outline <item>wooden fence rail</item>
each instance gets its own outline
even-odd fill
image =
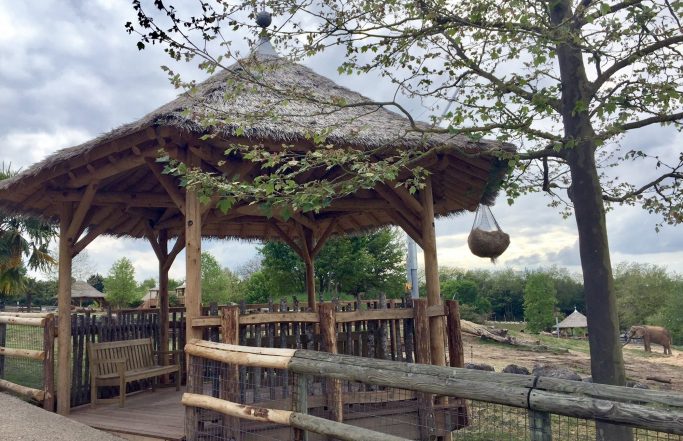
[[[14,383],[5,379],[0,379],[0,390],[5,390],[41,403],[45,409],[53,411],[55,403],[54,365],[55,317],[50,313],[32,313],[0,312],[0,377],[4,377],[5,363],[5,357],[12,357],[32,360],[42,362],[42,389],[37,389]],[[19,326],[38,327],[43,329],[41,350],[11,347],[7,347],[7,326]]]
[[[257,348],[193,340],[184,349],[191,356],[231,365],[267,368],[285,369],[293,375],[307,375],[369,384],[443,396],[453,396],[527,409],[535,420],[543,419],[550,425],[550,418],[542,418],[546,413],[623,425],[683,436],[683,395],[666,391],[644,390],[551,378],[488,372],[441,366],[426,365],[319,352],[302,349]],[[196,403],[196,398],[190,398],[185,403]]]

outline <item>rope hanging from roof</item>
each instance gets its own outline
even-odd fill
[[[474,222],[470,233],[468,237],[468,245],[472,253],[478,257],[489,258],[494,263],[499,256],[503,254],[510,244],[510,239],[508,234],[503,232],[488,206],[480,204],[477,209]]]

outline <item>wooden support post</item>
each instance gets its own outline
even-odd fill
[[[0,323],[0,347],[5,347],[6,345],[7,323]],[[5,355],[0,352],[0,378],[4,378],[5,364]]]
[[[304,414],[308,414],[308,387],[309,377],[304,374],[294,374],[294,381],[292,397],[292,411]],[[293,441],[308,441],[308,431],[301,429],[293,428]]]
[[[431,364],[430,339],[430,335],[429,318],[427,314],[427,302],[422,299],[413,299],[415,338],[415,353],[416,363],[425,364]],[[420,434],[420,440],[424,441],[428,441],[435,431],[435,420],[434,413],[433,394],[417,392],[418,408],[418,422]]]
[[[192,326],[192,321],[201,315],[201,239],[202,235],[201,214],[201,205],[196,191],[186,190],[185,215],[186,267],[186,285],[185,296],[186,318],[186,341],[202,338],[202,333],[200,328],[196,328]],[[193,167],[197,166],[198,159],[193,155],[188,155],[188,167]]]
[[[69,203],[64,203],[60,215],[60,231],[58,265],[59,265],[58,278],[58,350],[57,395],[57,412],[61,415],[68,415],[70,411],[71,391],[71,308],[72,244],[73,238],[69,238],[67,234],[73,215],[73,206]]]
[[[464,368],[464,350],[462,336],[458,301],[452,300],[446,300],[446,304],[448,345],[450,367]],[[469,421],[468,412],[465,400],[459,399],[454,399],[457,401],[451,401],[449,408],[446,409],[447,414],[449,430],[457,430],[469,425]]]
[[[421,214],[422,240],[422,246],[424,254],[424,264],[428,306],[438,305],[441,304],[441,297],[438,270],[437,252],[434,219],[434,209],[431,177],[428,176],[425,180],[425,186],[420,192],[420,196],[423,209]],[[444,332],[444,321],[442,316],[431,317],[429,325],[431,341],[430,339],[431,364],[445,366]]]
[[[203,381],[204,365],[203,358],[187,355],[187,374],[186,393],[203,394]],[[200,419],[201,411],[197,408],[188,406],[184,409],[186,414],[185,421],[185,426],[187,441],[198,441],[204,438],[200,434],[201,423]]]
[[[45,355],[43,362],[43,387],[44,395],[43,408],[51,412],[54,412],[55,396],[54,371],[54,351],[55,329],[55,322],[53,314],[49,314],[46,318],[44,326],[43,343],[43,352]]]
[[[238,345],[240,344],[239,333],[239,317],[240,313],[239,306],[231,306],[222,309],[221,324],[222,337],[223,343]],[[222,364],[225,368],[221,369],[221,373],[226,375],[225,379],[221,382],[224,386],[221,391],[221,398],[234,402],[240,402],[240,385],[239,366],[236,364]],[[225,435],[225,439],[231,439],[237,441],[241,439],[239,418],[231,417],[224,418]]]
[[[552,431],[550,413],[538,411],[530,410],[528,412],[529,429],[531,436],[531,441],[552,441]]]
[[[320,327],[322,350],[334,354],[338,354],[337,341],[337,336],[336,315],[334,305],[330,303],[322,303],[319,309]],[[343,406],[341,388],[341,381],[336,379],[327,379],[327,386],[328,397],[327,406],[331,414],[330,419],[340,422],[343,422]]]
[[[315,295],[315,280],[314,257],[312,252],[314,248],[313,245],[313,232],[310,230],[302,227],[299,231],[303,231],[303,234],[301,238],[302,245],[302,249],[304,253],[304,259],[306,270],[306,288],[309,307],[312,311],[316,311],[317,307]]]
[[[446,300],[447,322],[448,344],[450,367],[464,367],[464,352],[462,336],[458,301],[452,300]]]
[[[162,255],[158,256],[159,270],[159,289],[158,293],[159,305],[159,351],[169,351],[169,293],[168,289],[169,281],[169,269],[170,265],[167,265],[168,255],[168,231],[164,229],[158,232],[158,244]],[[168,364],[168,358],[164,355],[161,361],[163,366]]]

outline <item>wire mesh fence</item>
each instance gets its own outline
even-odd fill
[[[42,389],[44,385],[44,377],[43,373],[44,367],[42,360],[31,359],[23,357],[9,356],[0,353],[0,379],[8,381],[19,385],[37,389]],[[17,324],[0,324],[0,347],[25,350],[42,351],[44,343],[44,329],[40,327]]]
[[[321,375],[305,375],[283,369],[226,364],[193,356],[190,360],[188,391],[244,405],[243,415],[267,415],[270,410],[280,410],[300,412],[330,420],[342,420],[346,427],[361,427],[391,437],[414,440],[481,441],[592,441],[596,439],[596,422],[592,420],[534,411],[523,408],[447,396],[437,396],[409,389],[381,386],[367,382],[330,379],[321,371]],[[306,440],[321,440],[329,438],[313,432],[305,433],[288,425],[233,416],[189,406],[187,410],[186,431],[188,441]],[[683,440],[681,436],[657,431],[633,428],[634,441]],[[340,392],[341,418],[337,418],[335,407],[336,390]]]

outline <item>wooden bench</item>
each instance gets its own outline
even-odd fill
[[[88,354],[90,363],[91,381],[91,404],[94,405],[98,402],[109,402],[118,400],[120,408],[124,406],[126,386],[128,382],[145,379],[151,379],[151,389],[155,390],[157,377],[169,374],[176,373],[176,390],[179,390],[181,378],[180,364],[162,365],[159,356],[176,355],[175,363],[179,363],[178,355],[181,351],[154,351],[151,338],[100,343],[88,342]],[[102,386],[119,386],[119,398],[97,400],[97,388]]]

